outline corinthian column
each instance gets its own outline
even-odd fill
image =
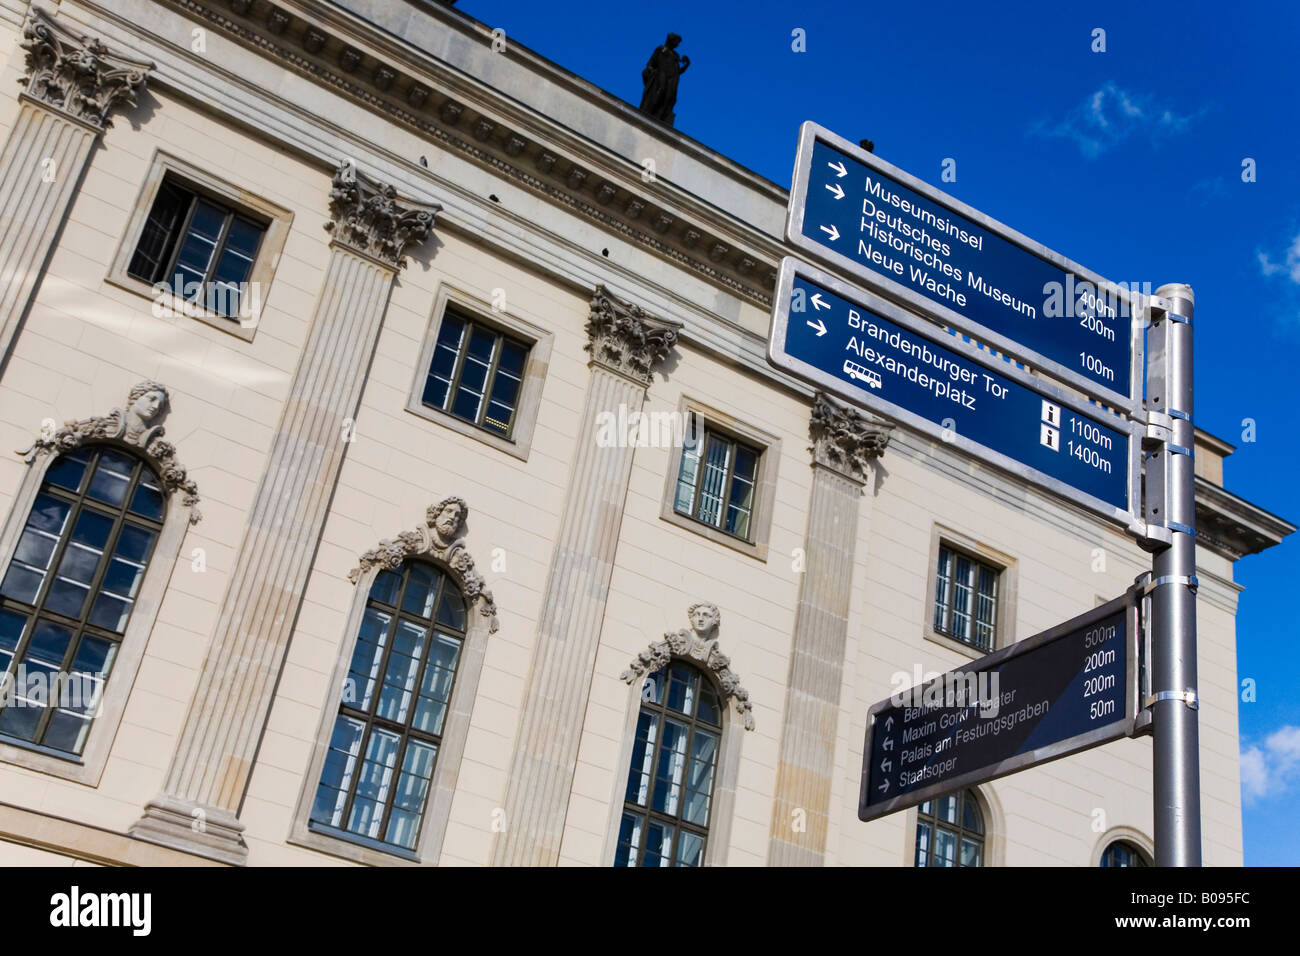
[[[810,427],[813,479],[805,548],[806,563],[798,601],[769,848],[770,865],[822,865],[825,849],[855,550],[863,488],[873,471],[873,461],[886,449],[892,425],[884,425],[818,392],[811,414]]]
[[[345,166],[336,173],[331,198],[331,257],[309,332],[256,494],[195,694],[163,790],[130,832],[138,838],[240,864],[247,854],[237,816],[317,546],[344,456],[343,423],[355,416],[393,281],[409,250],[429,236],[438,207],[399,202],[393,189]]]
[[[593,298],[587,329],[591,373],[558,538],[552,558],[540,616],[537,642],[507,788],[505,826],[492,853],[494,865],[556,865],[620,528],[634,451],[629,442],[597,443],[598,417],[626,406],[629,418],[641,410],[654,368],[668,356],[681,325],[651,318],[636,306],[618,301],[599,286]]]
[[[95,143],[109,123],[109,116],[119,105],[133,105],[153,65],[111,52],[99,39],[74,35],[40,8],[33,8],[25,25],[22,43],[26,53],[25,90],[19,94],[20,111],[0,154],[0,370],[7,361],[10,350]]]

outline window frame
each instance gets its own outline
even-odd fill
[[[1131,826],[1122,825],[1112,827],[1102,834],[1094,845],[1091,855],[1091,867],[1100,869],[1106,853],[1114,844],[1125,843],[1137,850],[1139,855],[1144,861],[1146,867],[1154,867],[1155,849],[1154,842],[1146,833]]]
[[[453,410],[429,404],[421,395],[421,406],[454,416],[461,421],[508,441],[513,441],[514,425],[518,417],[518,400],[522,393],[523,379],[521,374],[519,389],[504,432],[495,432],[486,427],[488,408],[492,401],[491,396],[499,374],[502,350],[507,343],[525,349],[524,370],[527,364],[527,353],[532,350],[528,343],[487,323],[449,303],[439,327],[439,336],[435,339],[434,348],[435,354],[448,316],[452,315],[463,324],[462,336],[466,334],[472,336],[476,330],[481,330],[494,337],[493,346],[475,420],[471,421]],[[463,342],[457,350],[453,371],[448,383],[447,399],[453,407],[462,383],[468,359],[468,345]],[[429,374],[425,371],[426,389]]]
[[[178,494],[169,494],[163,489],[167,509],[151,557],[137,592],[133,610],[121,637],[112,673],[101,694],[100,711],[91,728],[85,747],[79,756],[5,739],[0,741],[0,761],[84,785],[97,787],[105,770],[168,585],[174,573],[181,546],[188,531],[193,510]],[[8,571],[30,511],[44,483],[47,471],[61,453],[40,448],[25,472],[0,532],[0,579]],[[161,476],[162,469],[137,447],[111,438],[85,442],[80,447],[108,446],[142,460]]]
[[[698,470],[689,510],[684,511],[677,507],[676,498],[674,494],[674,512],[752,545],[753,519],[757,498],[763,450],[707,424],[700,427],[703,445],[697,460],[703,466],[713,442],[723,443],[728,447],[723,482],[724,489],[720,498],[718,513],[719,523],[715,524],[700,516],[701,501],[704,493],[704,483]],[[754,476],[751,481],[753,488],[746,530],[744,536],[724,528],[725,519],[737,479],[736,460],[741,449],[753,453],[755,460]],[[679,464],[675,490],[681,490],[681,465],[685,459],[684,446]]]
[[[154,536],[137,585],[137,593],[153,561],[166,519],[168,505],[161,477],[141,455],[123,454],[132,461],[122,505],[118,506],[89,497],[91,481],[105,452],[119,451],[108,446],[87,444],[55,456],[54,462],[77,452],[89,452],[77,491],[43,481],[37,498],[45,494],[69,506],[64,528],[51,552],[48,568],[31,603],[0,595],[0,609],[21,613],[28,617],[30,628],[15,648],[13,659],[19,667],[26,658],[37,623],[43,620],[64,627],[73,635],[63,653],[58,673],[67,674],[87,635],[112,643],[115,647],[108,677],[103,679],[101,700],[113,676],[122,642],[135,610],[134,597],[125,625],[119,633],[93,623],[91,617],[128,518],[136,525],[152,532]],[[111,520],[111,525],[76,617],[48,609],[49,593],[72,541],[78,520],[86,511]],[[47,702],[38,721],[36,739],[28,741],[0,730],[0,741],[72,760],[78,759],[84,752],[97,718],[92,719],[86,731],[87,739],[80,752],[68,751],[40,742],[59,707]],[[160,520],[130,512],[130,503],[146,472],[153,476],[162,499],[163,514]],[[6,564],[5,575],[13,565],[16,553]],[[7,709],[0,705],[0,717]]]
[[[952,528],[935,524],[932,530],[927,569],[922,632],[924,639],[937,643],[973,659],[978,659],[1015,641],[1015,618],[1017,602],[1017,562],[1013,557]],[[935,629],[934,624],[935,603],[938,580],[938,565],[941,548],[947,548],[990,568],[998,573],[992,646],[987,650]]]
[[[694,415],[699,419],[702,433],[706,435],[711,431],[723,438],[745,446],[758,453],[755,475],[755,487],[749,525],[750,535],[746,540],[695,517],[694,513],[702,485],[697,481],[691,515],[676,510],[676,495],[684,448],[678,442],[670,449],[660,513],[661,520],[764,562],[768,557],[772,516],[776,495],[782,446],[781,439],[750,425],[739,418],[683,395],[675,412],[680,416]]]
[[[385,801],[379,831],[386,832],[395,804],[398,783],[411,741],[435,746],[434,775],[442,752],[442,734],[413,728],[420,686],[431,665],[435,637],[443,632],[459,639],[459,644],[442,725],[446,729],[472,609],[455,579],[434,562],[412,556],[391,572],[401,574],[396,603],[389,605],[378,600],[367,591],[364,614],[373,606],[392,614],[378,666],[374,703],[369,712],[340,698],[333,717],[345,717],[364,724],[362,739],[353,773],[358,777],[366,758],[367,746],[377,728],[400,737],[393,767],[391,793]],[[385,685],[384,679],[396,642],[397,629],[403,621],[414,622],[427,630],[427,645],[414,682],[410,712],[403,723],[378,714],[379,697]],[[433,569],[441,580],[433,600],[430,617],[424,618],[404,608],[404,599],[410,580],[409,565],[422,564]],[[382,852],[411,856],[412,850],[381,838],[369,837],[339,826],[318,821],[309,816],[308,829],[371,846]],[[457,588],[466,619],[466,629],[461,631],[438,624],[436,618],[446,586]],[[419,828],[414,842],[417,847],[423,835],[432,791],[432,773],[421,811]],[[342,814],[344,821],[348,818],[358,793],[358,785],[355,781],[347,792]],[[316,790],[323,781],[316,779]]]
[[[972,788],[963,788],[955,794],[958,800],[956,824],[939,820],[937,809],[927,813],[920,809],[927,804],[933,805],[939,800],[954,796],[951,792],[935,796],[916,807],[914,817],[911,821],[913,835],[912,868],[922,868],[916,859],[920,849],[919,831],[922,824],[930,827],[931,838],[924,868],[948,868],[935,866],[932,861],[936,858],[934,833],[937,829],[942,828],[954,833],[956,841],[956,855],[954,868],[973,868],[961,866],[961,841],[968,833],[979,838],[980,862],[977,868],[986,868],[989,864],[989,854],[988,849],[990,834],[988,815],[977,791]],[[966,828],[963,810],[969,800],[980,817],[981,829],[978,834]]]
[[[406,405],[407,412],[447,427],[465,436],[482,442],[523,461],[528,461],[553,343],[553,333],[519,316],[498,308],[444,281],[439,284],[429,322],[421,347]],[[503,435],[461,418],[450,411],[424,404],[423,393],[442,327],[449,310],[462,319],[527,348],[519,389],[507,434]],[[500,355],[495,353],[479,418],[486,414],[487,398]],[[462,352],[448,392],[453,395],[465,364]]]
[[[156,149],[106,279],[108,283],[151,300],[158,307],[154,311],[172,319],[193,318],[250,343],[261,321],[274,277],[293,219],[291,212],[226,181],[172,154]],[[259,287],[260,293],[255,304],[261,308],[248,318],[232,317],[210,311],[200,303],[191,302],[169,291],[161,295],[155,292],[155,285],[128,273],[128,269],[143,236],[152,209],[164,182],[169,179],[177,186],[228,209],[220,240],[224,241],[235,216],[265,225],[246,282]],[[179,231],[183,235],[193,214],[195,204],[192,200]],[[169,256],[169,269],[173,270],[180,242]],[[208,269],[215,268],[216,256]]]
[[[642,715],[648,711],[659,718],[660,735],[656,739],[648,776],[650,790],[645,807],[627,799],[626,791],[634,771],[629,758],[620,818],[629,812],[645,820],[646,829],[655,821],[671,826],[674,832],[669,851],[669,868],[675,868],[683,832],[694,834],[703,840],[706,860],[712,837],[711,832],[715,809],[714,792],[717,786],[723,740],[723,718],[728,702],[717,684],[707,672],[696,665],[676,658],[657,671],[648,674],[642,684],[643,691],[657,675],[663,675],[664,683],[660,701],[656,703],[642,698],[637,717],[638,726]],[[677,813],[672,814],[653,808],[653,791],[664,750],[661,745],[663,725],[670,719],[686,724],[687,745],[683,763],[683,777]],[[686,820],[684,814],[687,779],[695,753],[696,731],[699,727],[715,735],[719,751],[714,758],[710,784],[708,814],[703,825]],[[671,670],[675,667],[686,667],[695,674],[699,684],[708,683],[714,693],[719,713],[719,723],[713,724],[700,720],[698,702],[693,714],[687,715],[670,707],[668,700]],[[638,859],[644,859],[645,843],[637,851]]]
[[[434,770],[427,792],[425,809],[415,849],[411,851],[334,828],[310,825],[311,814],[350,665],[374,581],[383,568],[377,565],[366,568],[354,583],[340,577],[340,585],[354,588],[351,607],[322,704],[316,732],[286,842],[363,865],[386,866],[439,866],[469,729],[470,721],[484,662],[491,620],[479,612],[477,600],[466,596],[458,575],[440,560],[429,554],[414,554],[405,559],[429,563],[460,589],[466,605],[466,626]]]
[[[713,793],[703,866],[708,867],[727,866],[744,739],[746,735],[743,722],[733,711],[732,701],[720,693],[722,712],[722,728],[719,757],[715,769]],[[619,761],[610,768],[612,787],[602,861],[605,866],[613,868],[618,852],[619,831],[624,810],[626,790],[634,748],[637,725],[641,711],[643,688],[650,677],[648,673],[626,685],[626,706]],[[669,664],[680,660],[699,669],[704,679],[713,680],[715,689],[720,689],[709,670],[696,662],[675,655]],[[604,720],[595,715],[599,712],[589,708],[587,720]]]
[[[173,174],[164,174],[158,193],[167,185],[186,193],[188,197],[184,216],[173,236],[169,238],[170,250],[165,260],[167,264],[161,275],[151,281],[130,271],[130,261],[127,266],[129,277],[149,283],[153,288],[160,282],[168,282],[174,278],[180,256],[191,228],[199,203],[205,202],[222,213],[222,222],[213,245],[214,250],[200,284],[206,289],[213,281],[213,274],[226,250],[231,228],[236,221],[245,221],[260,230],[257,243],[250,258],[249,278],[271,223],[264,217],[251,215],[202,189],[191,187]],[[240,321],[239,316],[213,313],[229,321]],[[132,262],[139,249],[138,240],[131,258]],[[205,308],[185,299],[196,308]]]

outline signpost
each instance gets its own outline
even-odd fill
[[[1138,708],[1138,605],[1143,591],[1136,586],[1121,597],[1062,624],[878,703],[869,710],[858,816],[865,821],[970,786],[1133,734]]]
[[[1115,601],[958,669],[901,700],[892,698],[870,708],[858,815],[864,820],[1149,728],[1153,734],[1153,792],[1157,865],[1197,866],[1201,863],[1196,671],[1194,443],[1192,416],[1192,291],[1185,285],[1164,286],[1151,297],[1112,283],[812,123],[803,124],[786,222],[786,241],[862,283],[865,289],[789,257],[781,263],[773,309],[768,359],[775,366],[1124,525],[1154,557],[1150,578]],[[1139,700],[1137,657],[1137,608],[1151,593],[1145,672]],[[1033,374],[1007,357],[1082,393],[1082,398]],[[1143,354],[1149,321],[1150,356]]]
[[[878,291],[925,315],[1130,412],[1141,399],[1144,296],[1133,296],[1111,282],[812,123],[803,124],[786,225],[786,240],[805,252],[838,267]]]
[[[774,303],[774,318],[769,343],[770,362],[861,405],[964,450],[986,462],[1050,490],[1128,527],[1134,523],[1133,507],[1138,487],[1139,456],[1136,445],[1141,432],[1131,421],[1090,404],[865,291],[856,289],[813,267],[787,257],[781,265]]]

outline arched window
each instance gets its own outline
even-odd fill
[[[163,523],[166,505],[157,475],[142,460],[113,447],[88,445],[59,456],[48,468],[0,587],[0,670],[4,675],[4,692],[0,697],[0,735],[66,754],[81,754]]]
[[[380,849],[413,851],[417,843],[466,628],[466,605],[458,586],[432,564],[408,559],[397,571],[383,570],[377,575],[370,590],[310,816],[310,828],[373,843]]]
[[[1137,846],[1129,841],[1119,840],[1108,845],[1101,857],[1100,867],[1146,867],[1150,865],[1145,853]]]
[[[615,859],[615,866],[700,866],[704,861],[722,726],[724,704],[711,680],[690,664],[677,660],[645,677]]]
[[[978,867],[984,865],[985,825],[977,798],[971,790],[945,795],[922,803],[918,809],[915,867]]]

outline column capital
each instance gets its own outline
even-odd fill
[[[39,7],[32,7],[25,25],[21,44],[26,52],[26,93],[32,99],[59,114],[89,126],[98,133],[110,125],[109,114],[120,104],[135,106],[137,94],[145,87],[148,74],[154,67],[153,63],[127,57],[112,51],[98,38],[76,35]]]
[[[674,346],[681,328],[681,323],[653,318],[636,305],[614,298],[602,284],[595,289],[590,305],[590,313],[586,328],[588,341],[584,348],[592,355],[592,362],[648,387],[654,368],[666,359]]]
[[[810,447],[814,465],[829,468],[856,482],[865,483],[872,462],[886,450],[894,426],[842,403],[819,391],[815,397],[810,417],[810,437],[813,443]]]
[[[359,171],[352,162],[343,162],[335,172],[330,197],[330,220],[324,227],[333,234],[334,242],[396,271],[404,267],[406,253],[418,246],[429,236],[437,213],[442,209],[440,204],[422,204],[399,199],[394,187]]]

